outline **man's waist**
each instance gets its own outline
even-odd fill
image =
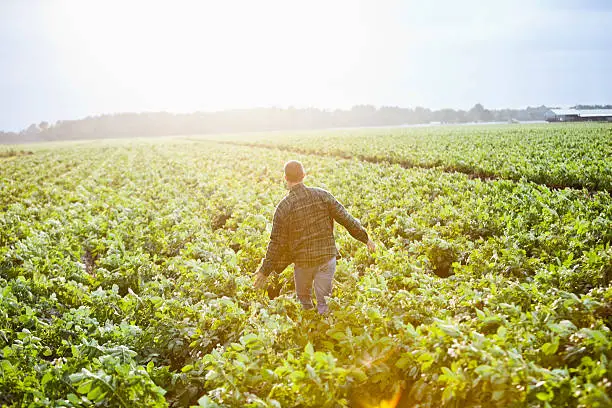
[[[296,266],[303,267],[310,267],[320,265],[330,261],[331,259],[339,257],[339,253],[335,247],[328,250],[322,251],[316,254],[308,253],[299,253],[295,254],[294,258],[294,262]]]

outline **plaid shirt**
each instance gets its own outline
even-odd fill
[[[344,207],[327,191],[317,188],[310,188],[301,183],[292,187],[287,196],[283,198],[276,208],[274,215],[271,235],[265,258],[258,272],[267,276],[272,272],[280,273],[291,263],[306,267],[319,265],[339,255],[335,242],[333,232],[334,220],[344,226],[354,238],[364,243],[368,243],[368,234],[356,219],[350,215]]]

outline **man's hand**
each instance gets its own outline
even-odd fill
[[[263,289],[266,281],[268,277],[260,272],[258,273],[257,274],[254,283],[254,288],[257,289]]]
[[[376,244],[370,239],[369,239],[366,245],[367,245],[367,247],[370,252],[374,252],[376,249]]]

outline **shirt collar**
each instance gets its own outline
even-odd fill
[[[305,186],[303,182],[301,182],[297,184],[292,186],[290,189],[290,191],[296,191],[305,188]]]

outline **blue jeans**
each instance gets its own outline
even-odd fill
[[[296,292],[299,299],[304,309],[311,309],[314,307],[312,301],[312,290],[314,282],[314,289],[317,302],[317,309],[320,314],[325,314],[328,310],[328,306],[325,299],[326,296],[331,296],[333,284],[333,278],[336,267],[336,257],[318,266],[310,267],[301,267],[296,265],[294,269],[294,276]]]

